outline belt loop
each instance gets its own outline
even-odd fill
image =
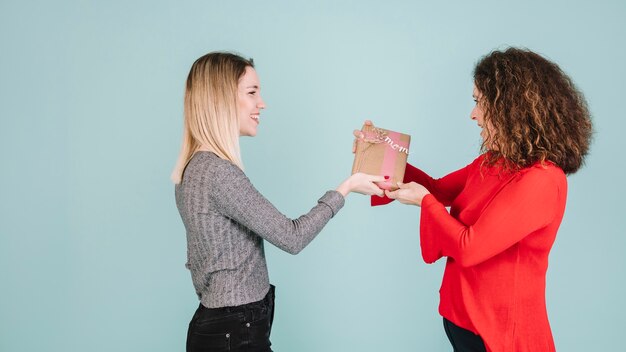
[[[248,323],[253,321],[254,319],[254,315],[253,317],[254,311],[254,310],[252,306],[248,304],[243,306],[243,310],[245,322],[247,322]]]

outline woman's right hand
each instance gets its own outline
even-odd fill
[[[372,175],[361,173],[355,173],[348,178],[343,182],[342,182],[336,190],[342,194],[345,198],[350,192],[354,192],[366,195],[372,195],[383,196],[385,192],[377,186],[374,182],[382,182],[386,179],[382,176]]]
[[[430,193],[427,188],[422,185],[415,182],[411,182],[409,183],[398,183],[398,189],[394,191],[386,191],[385,193],[388,198],[392,199],[396,199],[402,203],[405,204],[421,206],[423,198]]]

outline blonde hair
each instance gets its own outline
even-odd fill
[[[196,60],[191,68],[187,79],[184,100],[184,121],[182,147],[175,167],[170,178],[177,184],[181,183],[184,170],[186,166],[196,152],[201,149],[211,151],[221,158],[230,161],[243,170],[240,153],[239,140],[239,122],[237,112],[237,91],[239,79],[244,75],[247,66],[254,67],[252,59],[247,59],[235,54],[223,52],[214,52],[205,55]]]

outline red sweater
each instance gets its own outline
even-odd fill
[[[481,167],[482,155],[469,165],[440,179],[434,179],[415,167],[408,164],[404,182],[418,182],[432,193],[423,198],[421,210],[420,241],[424,262],[432,263],[445,256],[447,261],[440,293],[440,314],[457,325],[474,332],[483,338],[488,351],[506,352],[539,351],[556,351],[548,320],[545,301],[545,282],[549,254],[564,213],[567,189],[566,176],[560,168],[548,162],[545,166],[537,164],[512,174],[503,173],[499,167]],[[375,196],[372,200],[373,205],[389,202]]]

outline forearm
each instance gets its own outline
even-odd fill
[[[539,173],[501,180],[503,186],[493,189],[498,192],[492,197],[487,197],[484,207],[479,207],[480,212],[464,211],[465,208],[456,209],[456,213],[465,215],[459,218],[452,216],[441,203],[429,196],[423,198],[420,222],[422,246],[427,248],[425,261],[432,261],[441,256],[451,257],[462,266],[472,266],[485,261],[501,253],[531,234],[550,225],[556,229],[560,221],[565,202],[565,198],[558,182],[564,180],[552,180],[549,175]],[[480,185],[481,191],[487,185]],[[473,207],[479,206],[472,202]]]
[[[221,187],[215,187],[215,200],[220,203],[224,214],[249,229],[255,234],[263,238],[274,245],[287,252],[294,254],[299,252],[312,241],[327,223],[344,205],[344,197],[338,191],[329,191],[320,198],[317,203],[310,211],[296,219],[290,219],[280,212],[271,202],[261,195],[245,176],[242,174],[233,176],[229,182],[225,180]]]
[[[297,254],[303,249],[317,236],[332,217],[340,210],[344,203],[344,198],[338,191],[328,191],[319,199],[317,204],[308,212],[295,219],[289,219],[281,213],[261,212],[258,219],[253,223],[261,225],[257,227],[258,234],[272,244],[285,251],[292,254]]]
[[[460,169],[441,178],[435,179],[420,169],[412,165],[408,164],[405,173],[404,183],[415,182],[420,184],[426,188],[435,198],[447,206],[451,204],[454,199],[462,189],[467,176],[466,168]]]
[[[422,202],[420,218],[420,244],[423,260],[427,263],[434,263],[443,256],[439,241],[438,240],[438,233],[429,228],[430,224],[430,218],[432,210],[430,207],[437,207],[439,204],[433,195],[428,195],[423,198]],[[441,204],[441,207],[445,210]]]

